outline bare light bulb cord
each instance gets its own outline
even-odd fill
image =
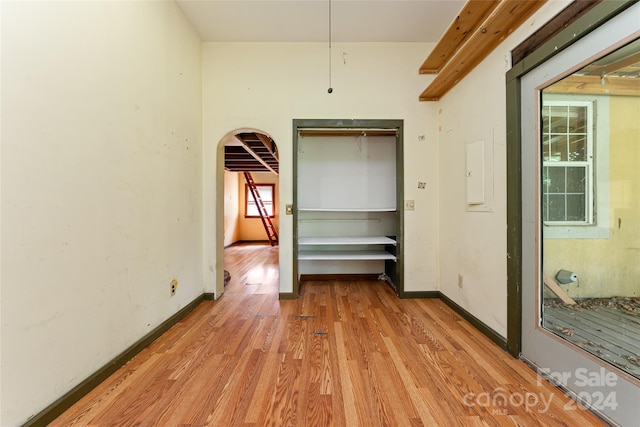
[[[331,45],[332,38],[331,40],[332,34],[332,25],[331,18],[332,20],[331,0],[329,0],[329,17],[328,21],[329,25],[329,33],[328,35],[329,41],[329,84],[328,92],[330,95],[333,91],[333,89],[331,83],[331,79],[332,73],[331,69],[332,55],[332,43]]]

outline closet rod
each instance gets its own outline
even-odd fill
[[[395,129],[301,129],[298,134],[302,137],[312,137],[335,136],[396,136],[397,132]]]

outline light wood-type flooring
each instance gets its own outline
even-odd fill
[[[521,361],[512,358],[438,299],[399,299],[384,282],[304,282],[299,300],[278,300],[277,248],[247,245],[225,249],[225,267],[232,275],[222,299],[203,302],[189,315],[58,418],[51,426],[83,425],[98,426],[406,426],[594,426],[605,424],[542,379]]]

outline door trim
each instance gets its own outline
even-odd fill
[[[507,351],[515,357],[520,357],[522,345],[522,187],[521,160],[521,118],[520,79],[531,70],[562,51],[635,3],[635,0],[622,0],[620,1],[605,1],[601,2],[513,66],[506,74],[507,136],[507,205]]]

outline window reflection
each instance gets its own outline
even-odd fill
[[[569,296],[576,304],[567,304],[545,286],[541,293],[543,327],[611,364],[640,379],[640,43],[639,39],[601,58],[546,88],[542,92],[540,149],[541,215],[543,244],[542,273],[558,283],[565,296]]]

